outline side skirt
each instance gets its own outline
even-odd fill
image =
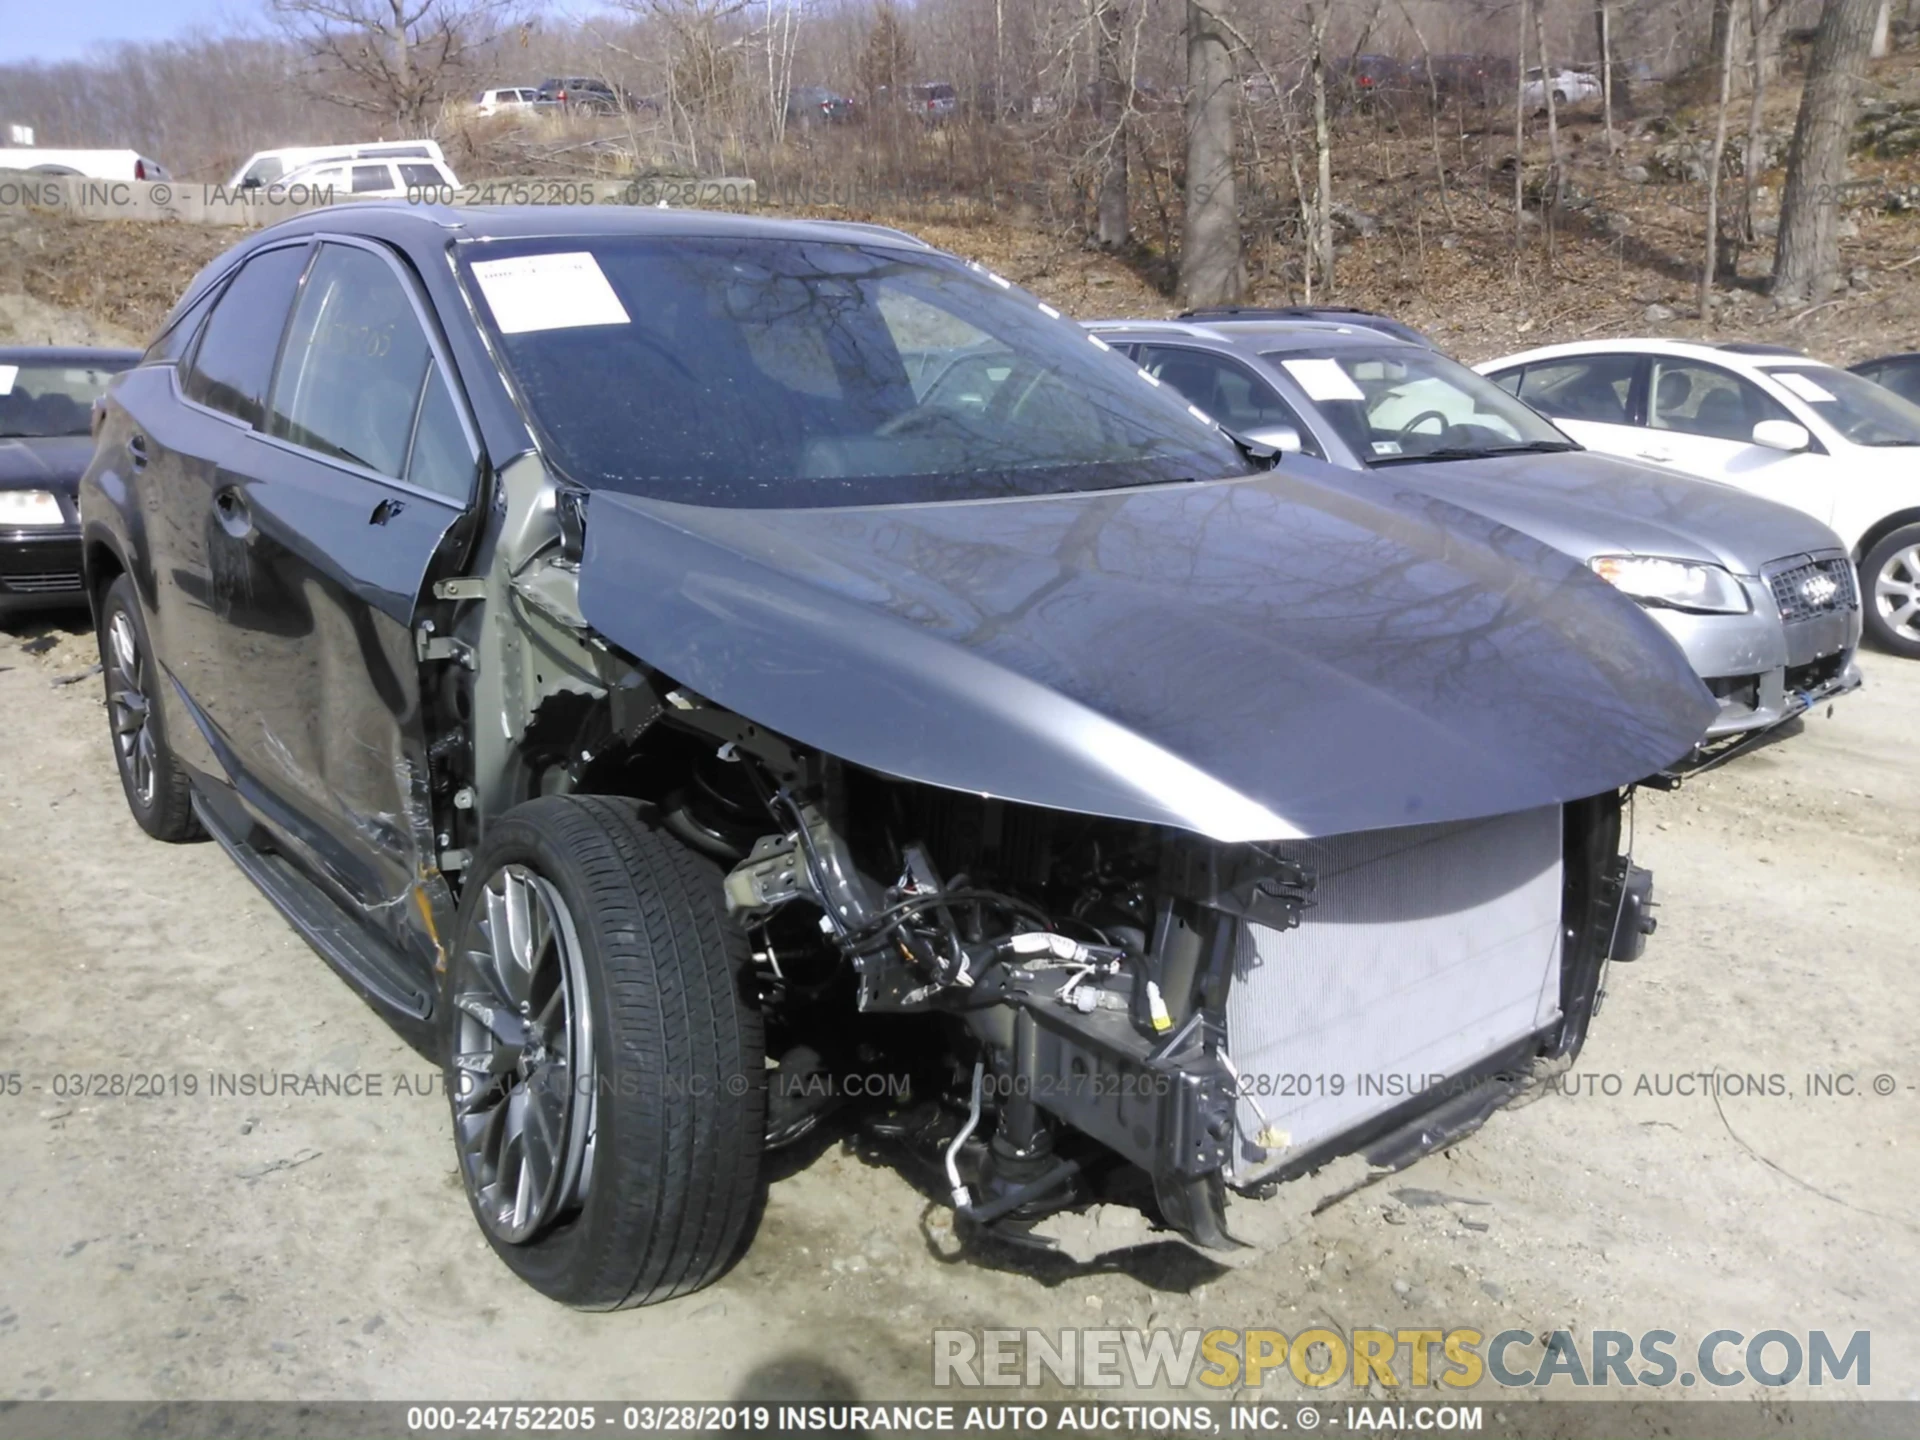
[[[322,890],[281,857],[252,845],[222,820],[217,808],[196,788],[192,808],[208,832],[314,949],[375,1009],[417,1047],[428,1037],[435,999],[401,954],[341,913]]]

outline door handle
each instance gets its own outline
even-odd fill
[[[1672,463],[1673,457],[1671,452],[1660,450],[1643,450],[1638,453],[1638,458],[1659,463]]]
[[[383,526],[405,509],[405,502],[392,498],[384,498],[377,503],[370,516],[369,524]]]
[[[252,528],[249,511],[244,499],[236,489],[226,488],[216,492],[213,501],[213,508],[222,528],[236,538],[243,538],[250,533]]]
[[[133,469],[140,470],[145,468],[148,458],[146,442],[144,436],[136,432],[126,440],[126,447]]]

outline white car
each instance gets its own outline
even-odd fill
[[[1549,346],[1493,360],[1476,367],[1590,449],[1666,466],[1680,473],[1718,480],[1806,511],[1838,531],[1858,567],[1867,633],[1899,656],[1920,659],[1920,407],[1867,379],[1783,347],[1748,343],[1713,344],[1661,339],[1619,339]]]
[[[161,164],[131,149],[58,149],[23,147],[0,147],[0,170],[13,170],[61,176],[73,176],[107,180],[156,182],[171,180],[170,172]]]
[[[1601,81],[1589,72],[1558,67],[1552,71],[1551,85],[1541,68],[1535,67],[1528,69],[1521,94],[1523,106],[1530,110],[1543,110],[1547,107],[1549,90],[1556,107],[1599,100],[1604,92]]]
[[[325,162],[343,162],[358,159],[427,160],[444,164],[445,156],[437,142],[430,139],[337,143],[332,145],[283,147],[254,153],[236,171],[228,183],[229,188],[242,189],[283,184],[296,171]]]
[[[281,187],[305,186],[317,190],[333,190],[335,199],[398,199],[421,198],[449,201],[460,183],[447,164],[429,159],[358,159],[346,162],[325,162],[292,171],[274,184]]]
[[[480,92],[476,102],[475,114],[484,117],[508,113],[533,111],[540,103],[538,88],[530,86],[493,88]]]

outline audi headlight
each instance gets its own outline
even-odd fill
[[[1602,555],[1589,560],[1592,570],[1624,593],[1645,604],[1660,605],[1693,612],[1739,614],[1750,612],[1751,604],[1743,585],[1730,573],[1720,566],[1655,557]]]
[[[58,501],[53,493],[41,490],[0,490],[0,527],[57,526],[66,523]]]

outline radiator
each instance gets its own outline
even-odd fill
[[[1554,1021],[1559,1015],[1562,810],[1551,806],[1485,820],[1382,831],[1274,846],[1316,875],[1315,903],[1291,932],[1250,926],[1243,937],[1227,1008],[1229,1051],[1258,1110],[1244,1097],[1238,1111],[1241,1142],[1229,1179],[1248,1183]],[[1287,1144],[1261,1158],[1248,1145],[1262,1131],[1261,1111]]]

